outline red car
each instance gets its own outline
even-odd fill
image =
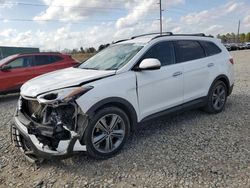
[[[35,53],[33,54],[19,54],[10,56],[1,60],[0,61],[0,94],[4,94],[11,93],[19,91],[22,84],[31,79],[42,74],[57,70],[74,66],[78,64],[78,62],[74,60],[71,56],[59,53]]]

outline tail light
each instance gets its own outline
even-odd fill
[[[230,58],[229,61],[232,65],[234,65],[234,61],[233,58]]]

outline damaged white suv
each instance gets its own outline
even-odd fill
[[[136,124],[163,115],[186,109],[203,107],[208,113],[217,113],[223,110],[228,96],[232,93],[234,81],[233,70],[233,60],[224,46],[216,39],[200,34],[192,35],[165,33],[161,35],[154,33],[135,37],[115,43],[77,67],[61,70],[43,75],[29,81],[22,86],[21,93],[14,119],[15,123],[12,127],[12,139],[16,146],[22,150],[28,159],[32,160],[56,157],[66,157],[78,151],[85,151],[94,158],[105,158],[113,156],[122,148],[131,130],[135,128]]]

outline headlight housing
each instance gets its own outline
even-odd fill
[[[44,104],[54,104],[62,102],[68,102],[73,101],[77,99],[84,94],[95,87],[91,86],[84,86],[82,87],[75,87],[62,89],[49,92],[45,94],[43,94],[37,97],[38,102]]]

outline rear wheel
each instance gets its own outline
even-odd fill
[[[114,107],[107,107],[98,111],[87,127],[84,136],[84,141],[86,144],[88,156],[89,155],[94,158],[99,159],[108,158],[120,151],[124,144],[128,136],[130,129],[130,124],[129,119],[125,112],[118,108]]]
[[[211,113],[217,113],[221,112],[224,108],[226,103],[227,97],[227,88],[224,82],[222,81],[217,81],[212,87],[209,92],[208,99],[207,103],[204,109],[206,112]]]

